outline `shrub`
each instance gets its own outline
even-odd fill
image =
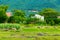
[[[10,30],[14,28],[17,30],[21,29],[20,28],[20,25],[18,24],[0,24],[0,29],[9,29]]]
[[[56,24],[60,24],[60,18],[57,18],[55,21]]]

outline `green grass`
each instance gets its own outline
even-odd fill
[[[38,26],[27,27],[23,27],[26,25],[22,25],[21,27],[20,25],[20,30],[16,31],[18,30],[7,30],[9,31],[0,30],[0,40],[60,40],[60,36],[54,36],[52,35],[56,35],[60,34],[60,26],[58,26],[55,28],[52,26],[48,27],[50,26],[47,27],[43,26],[40,27],[42,28],[38,28]],[[36,35],[39,33],[46,33],[48,35],[44,36]],[[43,27],[44,27],[44,28],[43,29]],[[49,37],[49,35],[50,35],[50,36]]]

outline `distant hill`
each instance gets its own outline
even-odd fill
[[[0,0],[0,5],[3,5],[1,4],[5,5],[9,5],[9,10],[13,9],[17,9],[28,10],[34,10],[32,9],[37,10],[41,10],[43,8],[52,8],[57,10],[60,11],[60,0]]]

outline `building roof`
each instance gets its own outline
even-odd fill
[[[6,12],[6,14],[8,17],[12,16],[11,12]]]

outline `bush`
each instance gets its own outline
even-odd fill
[[[12,16],[8,19],[8,23],[23,23],[25,20],[25,18],[18,16]]]
[[[0,24],[0,29],[9,29],[10,30],[14,28],[17,30],[21,29],[20,28],[20,25],[18,24]]]
[[[57,18],[55,21],[56,24],[60,24],[60,18]]]

